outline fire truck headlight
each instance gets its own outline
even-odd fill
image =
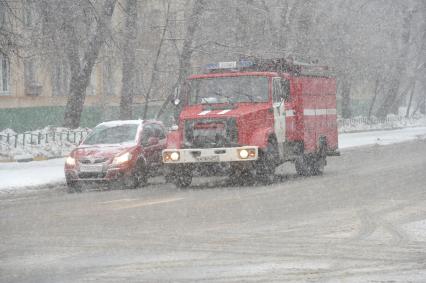
[[[242,149],[238,150],[238,157],[241,159],[252,159],[256,158],[257,154],[256,153],[256,149],[252,148],[248,148],[246,149]]]
[[[180,155],[179,152],[172,152],[170,155],[170,159],[173,161],[177,161],[180,159]]]
[[[245,149],[241,149],[239,152],[239,157],[242,159],[247,159],[249,156],[249,151]]]

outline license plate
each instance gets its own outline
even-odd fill
[[[219,157],[220,156],[199,156],[201,157],[196,157],[197,161],[202,162],[218,162],[220,160]]]
[[[103,166],[101,165],[80,165],[80,172],[102,172],[103,170]]]

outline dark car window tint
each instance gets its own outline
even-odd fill
[[[161,141],[161,139],[165,139],[166,135],[165,134],[164,128],[160,125],[155,124],[151,125],[154,127],[155,133],[155,137],[159,138]]]
[[[141,140],[142,144],[147,144],[149,138],[155,136],[155,132],[153,127],[151,126],[153,125],[147,125],[143,127],[142,138]]]

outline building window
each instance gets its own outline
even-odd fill
[[[111,59],[107,59],[105,63],[103,65],[103,83],[104,93],[107,95],[111,96],[115,95],[115,89],[114,74],[113,70],[114,70],[112,61]]]
[[[91,74],[89,83],[86,90],[86,95],[91,96],[95,96],[96,94],[97,83],[96,78],[96,67],[94,67]]]
[[[9,58],[5,55],[1,53],[0,54],[0,94],[3,95],[10,95],[9,91],[10,85],[9,81],[10,79],[10,67]]]
[[[52,69],[52,95],[55,96],[64,96],[68,94],[69,85],[70,81],[70,77],[69,68],[67,62],[64,60],[57,62],[56,63]]]
[[[35,84],[35,64],[33,59],[28,59],[24,61],[24,77],[25,85],[28,86],[34,84]]]

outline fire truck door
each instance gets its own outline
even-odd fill
[[[286,121],[285,117],[284,96],[282,92],[281,78],[276,76],[273,80],[273,101],[274,123],[274,128],[277,139],[279,153],[282,157],[284,151],[283,147],[285,140],[285,129]]]

